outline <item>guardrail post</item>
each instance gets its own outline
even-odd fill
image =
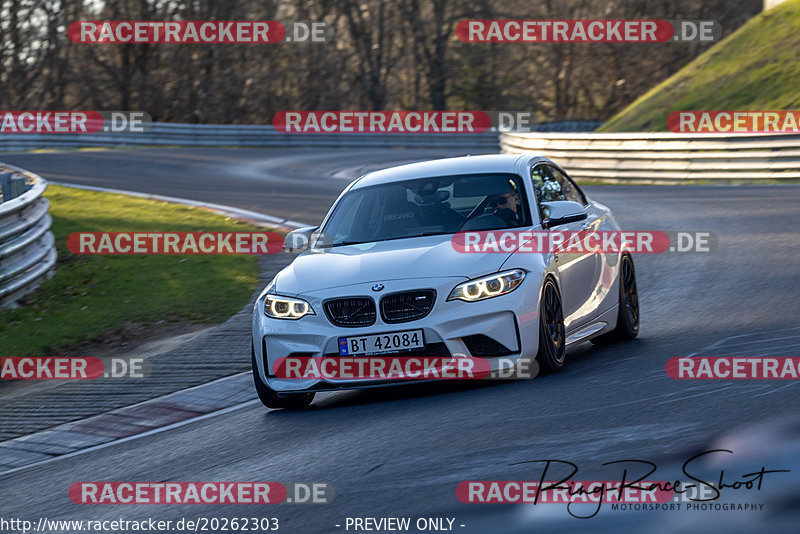
[[[26,183],[25,178],[20,176],[8,173],[0,173],[0,187],[2,187],[3,197],[3,201],[8,201],[21,195],[31,188]]]
[[[27,182],[25,178],[21,176],[12,176],[11,181],[11,192],[12,198],[16,198],[20,196],[30,189],[31,187]]]
[[[2,191],[2,201],[7,201],[13,199],[11,187],[11,182],[12,174],[8,173],[0,172],[0,188]]]
[[[31,188],[28,186],[24,177],[18,176],[12,176],[11,181],[11,192],[13,199],[21,195],[25,192]]]

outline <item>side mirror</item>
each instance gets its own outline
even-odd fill
[[[304,227],[288,233],[284,239],[283,250],[286,252],[295,252],[305,250],[309,248],[312,235],[320,227]]]
[[[589,216],[584,206],[577,202],[573,201],[551,201],[551,202],[541,202],[542,222],[542,227],[546,229],[573,222],[584,220]]]

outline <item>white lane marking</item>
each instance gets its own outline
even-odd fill
[[[726,341],[747,337],[750,337],[781,332],[790,332],[800,330],[800,327],[791,327],[785,328],[771,330],[759,331],[722,338],[711,344],[706,346],[699,351],[687,355],[687,357],[693,357],[717,347],[727,345]],[[755,340],[757,341],[768,342],[772,340],[768,338],[765,340]]]
[[[766,339],[762,339],[749,341],[738,341],[735,343],[729,344],[725,344],[717,345],[718,347],[729,346],[737,346],[751,344],[763,343],[766,341],[770,342],[788,340],[800,340],[800,335],[795,336],[775,337]]]
[[[797,381],[793,381],[788,384],[779,388],[773,388],[763,393],[757,394],[759,395],[753,395],[758,397],[772,394],[787,388],[798,384],[798,382]]]
[[[96,451],[109,447],[177,428],[196,422],[233,412],[243,408],[261,403],[258,399],[254,399],[213,412],[158,428],[147,431],[142,433],[83,449],[37,462],[0,472],[0,477],[48,464],[69,458]]]

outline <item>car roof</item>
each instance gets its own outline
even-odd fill
[[[488,173],[518,173],[520,160],[529,160],[542,157],[532,154],[492,154],[488,155],[466,156],[429,160],[392,167],[368,173],[359,179],[352,185],[352,189],[410,179],[465,174]]]

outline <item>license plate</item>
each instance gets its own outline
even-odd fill
[[[339,349],[339,354],[344,356],[390,353],[405,350],[411,350],[424,348],[423,330],[413,330],[365,336],[341,337],[338,339]]]

